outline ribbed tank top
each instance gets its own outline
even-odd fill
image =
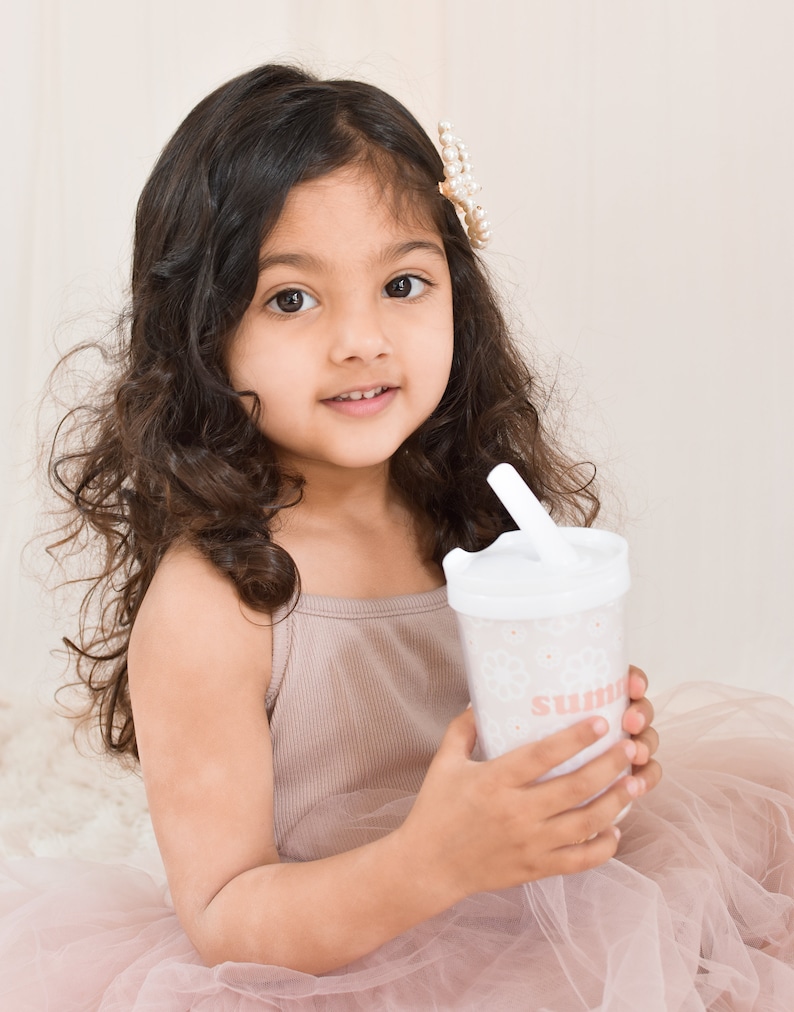
[[[447,605],[446,587],[428,592],[380,599],[351,599],[302,594],[292,612],[280,611],[274,615],[272,677],[266,700],[273,746],[275,839],[279,848],[290,832],[312,809],[332,797],[370,788],[413,794],[418,790],[448,722],[468,705],[468,693],[454,614]]]

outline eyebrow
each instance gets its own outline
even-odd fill
[[[385,264],[399,259],[416,251],[429,253],[446,263],[446,255],[441,244],[431,240],[421,240],[417,239],[394,243],[384,248],[378,256],[374,258],[374,262]],[[259,259],[259,273],[275,266],[290,266],[304,269],[321,270],[324,265],[324,261],[308,252],[292,253],[284,251],[265,255]]]

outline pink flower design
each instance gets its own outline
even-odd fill
[[[562,659],[562,654],[559,648],[549,645],[545,645],[538,649],[535,656],[536,662],[542,667],[549,669],[560,666]]]
[[[510,737],[523,741],[529,741],[531,733],[531,724],[527,719],[519,715],[515,715],[506,722],[506,728]]]
[[[517,624],[510,623],[503,628],[502,637],[508,643],[520,644],[524,642],[526,638],[526,630]]]
[[[601,636],[604,632],[608,630],[609,625],[607,617],[602,613],[593,614],[587,623],[587,630],[590,635],[597,637]]]

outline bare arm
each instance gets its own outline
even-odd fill
[[[152,818],[178,917],[206,963],[229,960],[265,962],[318,971],[343,964],[438,911],[439,905],[412,887],[413,865],[393,836],[337,857],[298,865],[280,863],[273,837],[273,778],[271,745],[264,703],[271,670],[272,636],[268,618],[243,607],[232,584],[190,549],[173,550],[159,568],[136,622],[129,653],[130,682],[140,756]]]
[[[627,763],[621,745],[576,773],[542,784],[531,783],[536,777],[597,738],[591,721],[488,763],[470,761],[475,729],[469,712],[452,722],[411,814],[401,828],[378,841],[335,857],[299,864],[280,864],[273,837],[273,767],[264,699],[270,677],[272,640],[268,619],[243,607],[233,586],[195,553],[183,548],[171,552],[160,567],[137,619],[129,652],[130,682],[141,760],[152,817],[178,916],[207,964],[230,960],[272,963],[318,974],[350,962],[469,894],[598,865],[613,855],[618,842],[609,825],[631,796],[625,780],[582,809],[569,810],[610,783]],[[571,845],[596,833],[588,844]]]

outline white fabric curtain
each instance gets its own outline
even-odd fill
[[[599,464],[607,501],[603,522],[626,533],[632,548],[631,655],[650,672],[655,690],[692,678],[711,678],[794,696],[794,451],[794,186],[794,6],[787,0],[491,0],[343,0],[113,0],[8,0],[2,36],[2,329],[0,472],[3,689],[49,686],[63,670],[49,652],[75,627],[62,602],[43,592],[31,574],[48,569],[39,545],[21,552],[39,522],[41,496],[33,480],[35,403],[59,350],[104,331],[123,300],[134,201],[160,147],[192,104],[223,80],[262,61],[298,61],[322,74],[363,77],[398,95],[430,129],[441,116],[452,119],[472,150],[495,235],[486,259],[510,302],[510,314],[546,382],[557,380],[556,426],[564,406],[568,437]]]

